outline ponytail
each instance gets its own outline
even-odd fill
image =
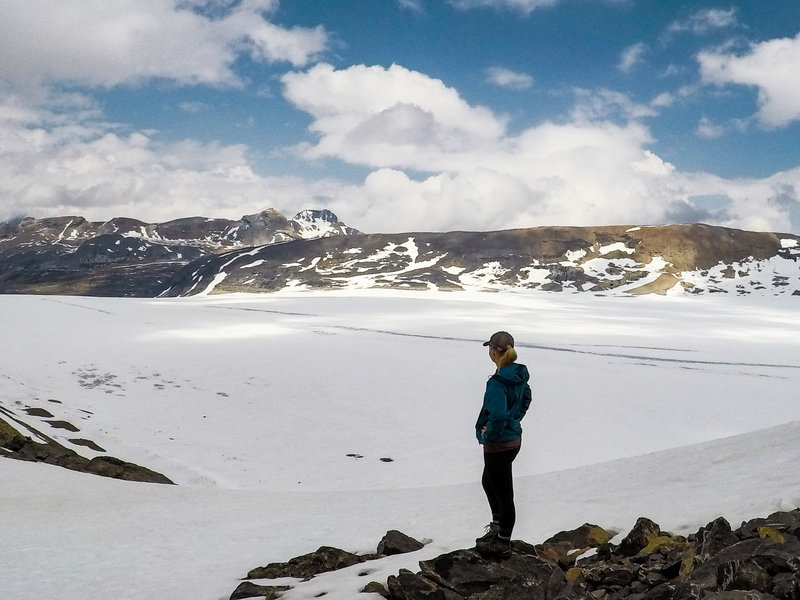
[[[502,354],[497,357],[496,364],[499,369],[509,365],[513,363],[517,360],[518,356],[516,351],[513,346],[509,346]]]

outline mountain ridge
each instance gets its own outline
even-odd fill
[[[720,292],[800,295],[800,237],[789,234],[758,233],[699,224],[662,226],[544,227],[486,232],[433,232],[390,234],[360,234],[335,239],[329,238],[228,252],[221,256],[203,258],[182,269],[161,295],[168,296],[210,293],[312,289],[379,288],[465,290],[470,289],[497,291],[517,289],[632,294],[682,292],[693,293]]]
[[[94,223],[73,215],[0,224],[0,293],[152,297],[167,297],[210,293],[379,288],[501,291],[525,290],[627,294],[689,294],[720,293],[800,296],[800,236],[786,233],[754,232],[701,224],[646,226],[628,225],[591,227],[551,226],[491,231],[364,233],[346,225],[327,209],[301,211],[290,220],[273,208],[236,220],[190,217],[154,224],[124,217]]]

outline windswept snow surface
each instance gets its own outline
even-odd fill
[[[227,598],[249,569],[332,545],[358,552],[371,552],[388,528],[433,540],[421,551],[301,582],[286,598],[351,598],[364,585],[440,553],[472,545],[489,518],[480,486],[481,454],[472,430],[491,365],[481,342],[499,328],[513,332],[521,360],[533,373],[534,403],[526,420],[523,450],[515,464],[518,516],[515,537],[535,542],[588,521],[625,532],[644,514],[674,532],[692,532],[721,514],[732,522],[800,505],[800,312],[797,298],[551,296],[533,293],[405,292],[369,291],[213,296],[163,300],[0,296],[0,318],[5,338],[0,365],[0,410],[90,457],[99,454],[68,439],[89,438],[112,455],[166,473],[178,486],[128,483],[0,457],[0,599],[30,600],[56,595],[67,600]],[[45,418],[28,416],[24,408],[42,408],[81,429],[76,433],[50,427]]]

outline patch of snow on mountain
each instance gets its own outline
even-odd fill
[[[780,240],[782,248],[795,248],[800,246],[800,242],[796,239],[785,238]]]
[[[251,263],[249,263],[238,268],[242,269],[258,267],[259,266],[265,262],[262,258]]]
[[[509,287],[498,283],[497,279],[510,270],[505,268],[498,261],[494,261],[484,265],[481,267],[470,272],[466,272],[458,276],[459,280],[465,288],[474,287],[480,288]]]
[[[449,266],[451,267],[441,267],[441,270],[449,274],[454,275],[458,275],[466,270],[465,269],[464,267]]]
[[[518,281],[519,285],[527,287],[536,284],[542,285],[550,281],[549,280],[550,270],[546,268],[540,268],[535,265],[539,264],[535,262],[533,266],[521,268],[519,272],[525,273],[525,277],[519,276]]]
[[[611,280],[619,280],[624,278],[627,270],[641,270],[643,266],[632,259],[608,259],[599,257],[595,257],[582,263],[581,266],[586,274],[600,279]]]
[[[311,261],[309,265],[300,269],[300,272],[307,271],[313,269],[314,269],[321,259],[321,257],[314,257]]]
[[[218,284],[222,282],[227,276],[227,272],[221,271],[216,273],[213,279],[205,289],[197,294],[199,296],[206,296],[210,294]]]
[[[587,255],[587,252],[584,248],[579,250],[575,251],[570,250],[566,251],[565,256],[567,260],[566,262],[572,264],[577,264],[579,260]]]
[[[629,248],[625,243],[621,242],[617,242],[599,248],[599,254],[604,255],[616,251],[625,252],[623,253],[631,254],[635,252],[634,248]]]

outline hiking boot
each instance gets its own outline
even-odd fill
[[[495,534],[490,537],[478,538],[476,545],[477,552],[485,557],[490,557],[507,558],[511,556],[512,552],[512,545],[510,539],[503,539]]]
[[[485,526],[485,531],[484,535],[476,539],[476,544],[480,543],[491,538],[492,537],[496,536],[499,531],[499,523],[494,521],[493,521]]]

